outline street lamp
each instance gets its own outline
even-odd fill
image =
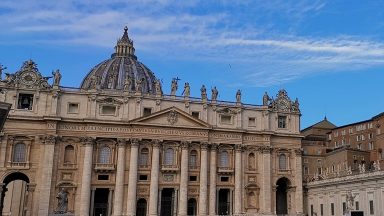
[[[10,109],[11,108],[11,104],[5,103],[4,102],[0,102],[0,131],[2,130],[7,117]]]

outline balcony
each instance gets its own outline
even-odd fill
[[[234,171],[235,170],[231,167],[219,167],[218,169],[218,173],[225,174],[232,174]]]
[[[167,165],[163,164],[161,168],[161,171],[166,172],[177,172],[179,170],[179,166],[177,165]]]
[[[61,167],[59,168],[64,169],[77,169],[77,164],[71,163],[63,163]]]
[[[193,165],[189,165],[189,171],[199,171],[200,170],[200,166]]]
[[[29,162],[10,162],[9,160],[8,165],[8,167],[14,169],[27,169],[31,168],[29,166]]]
[[[111,172],[115,170],[115,168],[114,164],[110,164],[96,163],[95,166],[95,171],[98,172]]]

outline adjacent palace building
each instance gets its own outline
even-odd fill
[[[174,79],[169,85],[163,86],[153,72],[137,59],[133,45],[125,28],[124,34],[118,41],[111,57],[92,68],[85,76],[79,89],[60,86],[61,71],[54,71],[51,78],[40,73],[36,63],[31,60],[24,62],[21,68],[14,73],[5,73],[2,68],[0,101],[13,104],[0,137],[0,207],[3,215],[28,215],[129,216],[158,215],[162,216],[209,215],[303,215],[302,159],[299,104],[297,99],[292,101],[285,90],[280,90],[273,99],[265,93],[261,106],[241,103],[241,91],[236,92],[235,102],[217,101],[218,89],[209,89],[209,97],[205,87],[201,86],[201,97],[191,97],[189,83],[185,83],[183,96],[177,95],[178,79]]]

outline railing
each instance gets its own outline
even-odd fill
[[[177,171],[179,170],[179,166],[177,165],[167,165],[163,164],[161,168],[162,171]]]
[[[29,167],[29,163],[27,162],[8,162],[8,165],[13,168],[18,169],[28,169]]]
[[[219,167],[218,170],[219,173],[230,173],[234,172],[234,169],[231,167]]]
[[[111,171],[115,170],[115,168],[114,164],[110,164],[96,163],[95,166],[95,170],[100,171]]]

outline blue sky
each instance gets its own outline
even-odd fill
[[[128,25],[130,38],[134,40],[137,55],[139,60],[144,63],[162,80],[165,93],[169,93],[171,77],[179,76],[181,83],[190,82],[192,96],[200,96],[199,89],[203,83],[209,88],[217,85],[220,100],[234,101],[237,89],[241,89],[244,103],[261,104],[262,96],[265,91],[274,96],[280,88],[285,88],[292,99],[299,97],[302,114],[301,128],[322,120],[326,114],[328,119],[337,125],[341,125],[370,118],[374,115],[384,111],[383,89],[384,79],[384,1],[350,0],[336,0],[328,1],[314,0],[270,1],[260,0],[182,1],[160,0],[81,0],[46,1],[42,0],[1,0],[0,5],[0,63],[8,67],[7,72],[14,72],[20,68],[22,62],[31,58],[37,63],[41,72],[48,75],[55,69],[60,69],[63,75],[62,85],[67,86],[78,87],[82,79],[93,66],[110,56],[117,39],[122,35],[124,26]]]

